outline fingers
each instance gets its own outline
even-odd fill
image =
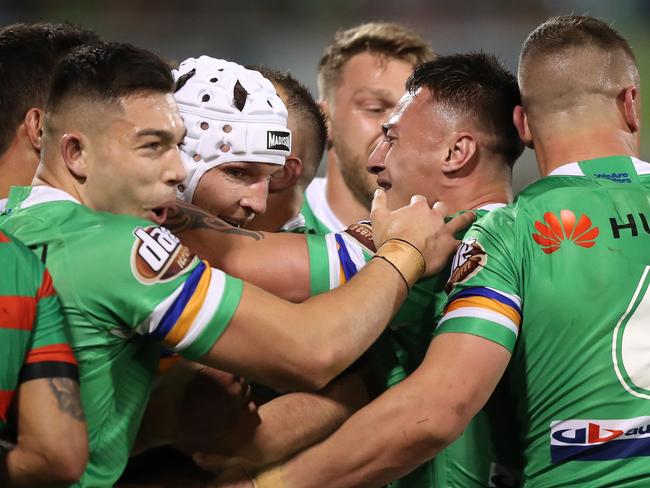
[[[451,220],[446,224],[447,228],[454,234],[463,230],[470,226],[474,221],[476,217],[474,212],[465,212],[464,214],[458,215]]]
[[[373,201],[371,205],[371,215],[381,216],[388,212],[385,192],[380,188],[375,190]]]
[[[446,216],[448,211],[447,205],[444,202],[440,201],[436,201],[432,207],[435,210],[439,212],[442,216]]]
[[[419,202],[423,202],[428,205],[428,203],[425,197],[421,195],[413,195],[411,198],[410,203],[411,205],[415,204]]]

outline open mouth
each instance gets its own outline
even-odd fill
[[[148,210],[148,219],[151,220],[157,224],[162,226],[167,219],[169,207],[159,207]]]

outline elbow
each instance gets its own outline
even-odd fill
[[[404,450],[403,454],[413,461],[416,460],[418,465],[434,457],[457,439],[462,433],[465,425],[459,418],[455,418],[433,425],[433,421],[428,419],[421,421],[422,423],[431,422],[432,425],[427,426],[423,429],[419,429],[419,435],[414,435],[412,439]]]
[[[346,365],[341,365],[341,362],[336,351],[324,348],[320,348],[320,350],[312,353],[306,360],[309,367],[304,369],[305,373],[304,376],[305,386],[307,391],[318,391],[324,388],[345,369]]]
[[[277,384],[269,385],[282,391],[301,391],[308,392],[319,391],[329,384],[344,368],[338,368],[335,356],[333,353],[326,351],[305,351],[290,364],[285,363],[285,367],[284,371],[280,373],[280,380]]]
[[[86,435],[85,437],[71,441],[67,440],[64,449],[60,444],[43,456],[46,460],[51,484],[69,485],[77,483],[82,476],[86,468],[88,460],[88,447]]]
[[[50,460],[51,473],[52,481],[57,484],[68,485],[77,483],[85,471],[88,459],[88,452],[86,448],[85,451],[77,450],[73,453],[63,454],[58,454]]]

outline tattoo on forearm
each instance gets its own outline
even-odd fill
[[[86,419],[81,405],[79,385],[76,381],[69,378],[49,378],[48,383],[57,400],[59,409],[67,414],[76,420],[83,421]]]
[[[224,233],[248,237],[258,241],[264,239],[264,234],[260,232],[247,230],[235,227],[215,216],[210,214],[195,206],[179,201],[177,209],[169,211],[167,219],[164,225],[175,234],[194,229],[206,229]]]

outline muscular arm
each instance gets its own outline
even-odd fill
[[[88,453],[86,426],[80,400],[78,383],[69,377],[36,379],[24,382],[17,391],[18,441],[16,447],[8,452],[4,458],[0,457],[0,485],[4,487],[31,487],[56,484],[71,484],[77,481],[85,469]]]
[[[468,334],[446,333],[435,338],[422,365],[408,378],[388,391],[354,415],[328,439],[296,456],[283,467],[283,476],[287,488],[301,487],[379,487],[406,474],[423,462],[433,457],[455,439],[490,396],[507,365],[511,355],[504,347],[482,338]]]
[[[287,302],[252,285],[245,284],[241,301],[228,327],[210,351],[201,361],[209,365],[270,386],[281,391],[296,389],[318,390],[322,388],[352,363],[375,341],[406,296],[406,288],[400,274],[388,262],[374,259],[347,284],[328,293],[313,297],[301,304]]]
[[[256,232],[237,228],[206,212],[197,207],[178,201],[178,212],[170,216],[164,225],[181,238],[183,243],[214,266],[233,276],[238,277],[287,300],[299,303],[310,296],[310,264],[306,238],[301,234]]]
[[[224,439],[214,446],[217,456],[198,455],[194,458],[205,469],[217,471],[222,465],[224,460],[230,458],[239,458],[244,462],[254,465],[267,465],[285,458],[327,437],[357,410],[367,403],[368,398],[363,382],[357,374],[348,374],[333,382],[323,390],[317,393],[292,393],[281,396],[259,407],[260,423],[249,437],[244,437],[234,429],[229,437]]]

